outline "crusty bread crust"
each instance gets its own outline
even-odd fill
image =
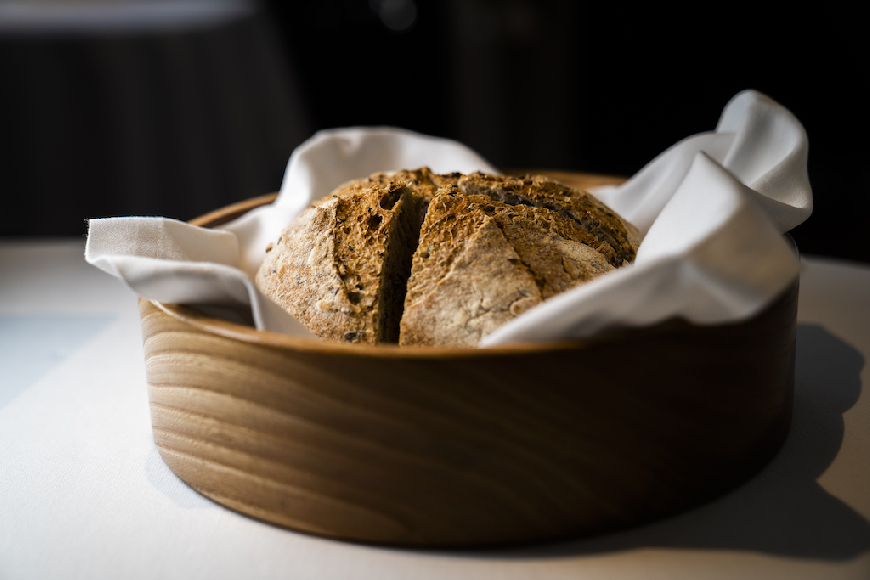
[[[416,220],[411,192],[401,182],[344,192],[306,210],[286,229],[276,244],[267,247],[267,256],[257,273],[256,282],[261,291],[286,310],[319,337],[330,340],[366,343],[397,342],[397,331],[413,240],[416,236],[413,224]]]
[[[433,174],[427,167],[388,174],[380,173],[339,186],[330,198],[304,211],[269,250],[256,279],[259,288],[323,339],[371,343],[398,342],[403,345],[476,345],[484,336],[542,301],[633,261],[641,238],[636,229],[591,195],[539,176],[520,178],[479,174]]]
[[[499,227],[497,220],[487,215],[480,206],[454,190],[441,193],[432,200],[421,231],[420,242],[414,255],[401,325],[400,345],[415,345],[476,344],[481,336],[488,334],[518,314],[542,301],[536,280]]]
[[[588,192],[571,188],[542,176],[527,176],[523,178],[489,175],[479,173],[463,176],[459,181],[459,188],[467,194],[481,194],[512,205],[525,205],[548,209],[574,221],[595,238],[594,249],[605,255],[615,268],[633,261],[640,241],[638,230],[620,217],[612,210]]]
[[[519,205],[513,206],[484,195],[465,195],[456,187],[441,189],[431,203],[420,233],[418,246],[413,258],[401,325],[400,345],[435,345],[472,346],[500,326],[546,299],[614,269],[603,254],[593,249],[596,239],[572,220],[548,209]]]

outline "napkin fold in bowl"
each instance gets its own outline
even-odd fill
[[[609,329],[648,325],[668,318],[681,317],[697,323],[709,324],[740,320],[762,309],[799,275],[799,260],[782,235],[805,220],[812,211],[812,195],[806,169],[808,141],[801,123],[786,109],[756,91],[744,91],[727,103],[715,131],[691,136],[668,149],[622,185],[597,188],[593,193],[646,234],[634,263],[554,297],[484,337],[481,347],[520,341],[539,341],[586,337]],[[277,201],[212,230],[162,218],[130,217],[90,220],[85,260],[118,278],[141,297],[160,302],[199,305],[236,305],[249,308],[255,328],[309,337],[313,334],[259,292],[252,280],[265,255],[265,249],[300,212],[344,182],[377,172],[428,166],[437,173],[498,172],[479,155],[460,143],[393,128],[353,128],[321,131],[292,153]]]

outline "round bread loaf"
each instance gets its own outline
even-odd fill
[[[634,260],[640,238],[636,229],[587,192],[574,189],[540,176],[517,177],[480,174],[434,174],[425,167],[351,181],[337,188],[330,197],[306,209],[268,250],[255,282],[262,291],[320,337],[330,340],[411,345],[473,346],[498,327],[545,300]]]

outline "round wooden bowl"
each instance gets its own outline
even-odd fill
[[[792,407],[797,281],[758,315],[733,325],[699,326],[677,320],[588,340],[479,349],[349,345],[294,338],[210,318],[187,307],[139,300],[154,439],[165,462],[184,482],[218,503],[261,520],[303,532],[367,543],[424,547],[472,547],[524,543],[613,530],[685,510],[733,488],[761,469],[780,447],[788,431]],[[214,212],[194,222],[215,226],[274,198],[266,196]],[[591,177],[560,175],[575,185],[589,185]]]

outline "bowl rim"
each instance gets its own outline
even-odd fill
[[[469,348],[465,347],[401,346],[397,344],[352,344],[297,337],[273,331],[263,331],[241,324],[208,316],[186,305],[168,304],[145,300],[162,312],[181,322],[205,332],[242,342],[281,349],[381,358],[402,359],[437,358],[474,358],[507,356],[579,350],[618,342],[624,345],[692,328],[699,329],[720,329],[739,326],[755,317],[727,324],[697,325],[681,318],[674,318],[646,327],[631,327],[615,330],[588,338],[556,341],[516,342],[490,347]]]

